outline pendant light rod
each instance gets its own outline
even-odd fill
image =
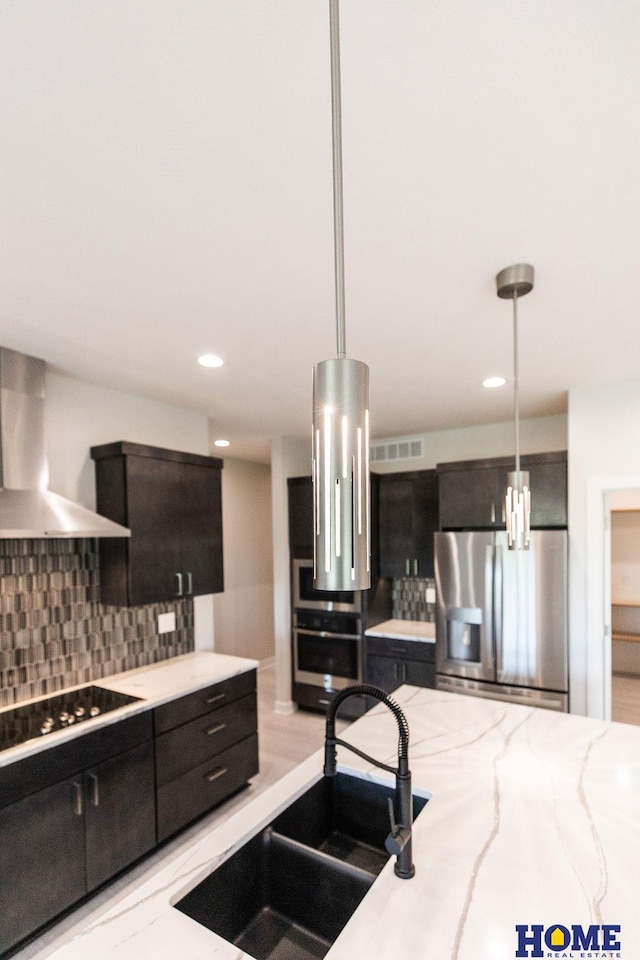
[[[519,384],[518,345],[518,313],[517,309],[518,297],[517,289],[513,292],[513,330],[514,360],[513,364],[514,372],[514,413],[515,427],[514,431],[515,435],[515,471],[520,472],[520,445],[519,422]]]
[[[336,316],[337,356],[340,360],[346,357],[345,299],[343,201],[341,81],[340,56],[339,0],[329,0],[330,16],[331,91],[332,95],[332,135],[333,181],[334,246]]]

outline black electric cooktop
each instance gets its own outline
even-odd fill
[[[72,726],[141,699],[95,686],[91,686],[6,710],[0,712],[0,750],[4,750],[36,738],[40,738],[52,732]]]

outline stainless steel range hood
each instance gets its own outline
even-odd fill
[[[47,489],[48,485],[48,467],[46,454],[44,420],[45,404],[45,362],[0,346],[0,539],[95,537],[130,537],[129,530]]]

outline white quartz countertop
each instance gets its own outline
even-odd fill
[[[413,826],[415,877],[409,881],[396,878],[390,860],[329,952],[329,960],[386,960],[393,957],[422,960],[514,960],[517,950],[516,925],[566,926],[619,925],[619,950],[545,950],[544,957],[614,957],[630,960],[640,958],[640,912],[637,907],[638,867],[640,860],[640,728],[570,716],[535,708],[404,686],[394,693],[409,721],[411,737],[409,754],[414,786],[432,797]],[[130,888],[99,912],[80,934],[50,955],[54,960],[138,960],[142,957],[237,960],[243,953],[171,906],[322,774],[322,750],[318,752],[199,840],[183,843],[163,868]],[[381,704],[342,733],[343,738],[392,765],[397,757],[397,727],[391,715]],[[337,747],[340,765],[378,779],[381,772],[342,747]]]
[[[435,623],[397,619],[390,619],[365,630],[365,636],[382,637],[393,639],[417,640],[435,643]]]
[[[258,661],[250,659],[203,651],[183,655],[149,666],[121,673],[68,689],[75,690],[85,686],[96,686],[140,698],[139,700],[101,715],[0,752],[0,768],[60,744],[164,703],[260,666]],[[58,694],[52,693],[43,698],[23,702],[29,704]],[[10,711],[14,707],[3,708]]]

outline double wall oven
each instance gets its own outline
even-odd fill
[[[361,591],[327,592],[313,589],[313,562],[309,559],[295,559],[292,564],[293,583],[292,588],[293,611],[292,618],[294,698],[301,705],[322,709],[327,706],[335,692],[361,680],[363,675],[363,600]]]

